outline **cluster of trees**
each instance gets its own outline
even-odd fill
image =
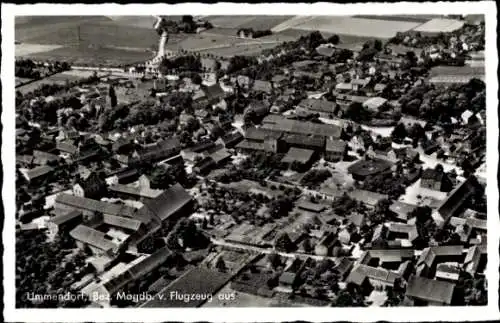
[[[476,50],[480,50],[484,49],[485,37],[484,31],[485,29],[483,23],[478,26],[474,25],[466,24],[461,28],[450,33],[440,33],[436,35],[422,35],[421,33],[411,34],[403,32],[398,32],[394,37],[389,40],[389,43],[407,45],[418,48],[425,48],[434,45],[452,49],[450,48],[451,38],[460,39],[465,36],[464,42],[469,44],[474,43],[478,43]],[[457,40],[455,48],[460,50],[462,47],[462,42]]]
[[[253,38],[258,38],[266,36],[272,35],[272,31],[268,29],[266,30],[255,30],[252,28],[242,28],[244,29],[239,29],[237,33],[238,37],[242,32],[244,33],[246,37],[250,36]]]
[[[369,176],[364,180],[360,186],[360,188],[366,190],[382,194],[386,194],[392,199],[396,199],[400,196],[405,193],[406,187],[410,184],[408,178],[403,174],[402,167],[395,172],[387,172],[379,174],[373,176]]]
[[[344,194],[333,201],[332,206],[333,211],[337,214],[342,215],[347,215],[353,212],[361,213],[365,213],[367,209],[363,202],[357,201],[349,196],[345,191]]]
[[[331,172],[327,169],[312,169],[303,176],[301,180],[301,184],[309,188],[316,188],[323,182],[328,178],[332,176]]]
[[[80,252],[69,261],[65,260],[67,256],[72,250],[67,248],[73,247],[72,242],[68,237],[57,239],[52,242],[48,242],[45,232],[36,230],[34,231],[24,231],[17,233],[16,240],[16,307],[27,308],[35,307],[48,308],[56,308],[60,307],[77,308],[90,304],[89,300],[79,295],[75,295],[70,289],[70,285],[91,271],[89,266],[85,262],[86,255]],[[70,292],[74,297],[66,301],[55,297],[38,302],[28,299],[28,295],[32,293],[39,295],[63,295]]]
[[[239,223],[245,219],[251,223],[262,224],[266,223],[271,219],[268,213],[261,216],[257,214],[260,208],[271,201],[267,196],[260,194],[253,194],[231,189],[211,183],[207,188],[207,192],[209,197],[202,206],[205,210],[214,210],[218,213],[223,213],[230,214],[235,221]]]
[[[189,72],[202,72],[202,66],[201,61],[199,56],[195,55],[183,55],[170,59],[164,57],[159,66],[159,69],[162,74],[167,74],[172,72],[176,73]]]
[[[468,83],[460,85],[450,85],[445,91],[441,88],[426,84],[414,87],[399,99],[402,106],[402,112],[424,119],[444,122],[449,123],[451,117],[459,118],[462,113],[466,110],[470,110],[475,113],[485,110],[485,83],[478,79],[471,79]]]
[[[30,59],[21,59],[15,61],[15,76],[17,77],[33,79],[39,79],[48,75],[68,70],[72,67],[66,62],[61,62],[57,61],[53,63],[48,63],[46,68],[43,64],[37,64]]]
[[[230,58],[229,64],[227,68],[227,74],[233,74],[245,68],[259,64],[256,58],[251,56],[243,56],[237,55]]]
[[[383,49],[383,44],[380,40],[376,39],[378,40],[371,41],[365,43],[357,58],[358,61],[364,62],[371,61],[373,60],[375,55]]]
[[[103,111],[99,118],[98,123],[98,127],[101,132],[107,131],[121,127],[122,120],[128,116],[130,109],[129,105],[125,105],[121,104],[114,109],[107,109]]]
[[[273,218],[282,218],[288,216],[289,212],[293,209],[296,196],[294,194],[290,195],[280,196],[274,199],[269,203],[268,202],[269,212]]]
[[[167,237],[167,245],[170,249],[175,250],[183,250],[187,248],[194,249],[194,250],[207,248],[210,243],[210,239],[207,237],[199,230],[194,221],[184,218],[177,223]]]
[[[277,237],[275,241],[275,249],[279,251],[286,252],[290,252],[294,251],[297,247],[291,240],[287,233],[284,232]]]
[[[186,172],[183,163],[177,163],[167,167],[167,166],[160,165],[154,166],[150,173],[150,184],[152,189],[160,189],[165,190],[174,184],[179,183],[183,186],[190,186],[191,182],[190,178]]]
[[[363,306],[365,305],[364,301],[364,297],[360,287],[359,287],[353,283],[348,283],[345,289],[342,289],[338,294],[333,303],[333,307],[348,307]]]
[[[366,108],[359,102],[352,102],[342,114],[342,118],[343,118],[357,122],[363,122],[370,121],[372,118],[372,112]]]
[[[95,72],[93,75],[87,78],[83,78],[76,81],[69,81],[63,84],[61,83],[43,83],[37,88],[31,92],[24,94],[18,91],[16,93],[16,107],[19,100],[27,100],[29,101],[37,97],[47,97],[59,93],[65,93],[74,87],[98,83],[99,78]]]

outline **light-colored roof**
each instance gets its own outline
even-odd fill
[[[84,225],[79,225],[70,232],[70,236],[77,240],[87,244],[104,251],[115,250],[118,246],[109,240],[105,239],[105,234],[102,232],[96,230]]]
[[[387,199],[388,195],[378,193],[359,189],[355,189],[354,191],[348,193],[348,195],[352,198],[365,203],[373,206],[377,204],[377,202],[383,199]]]
[[[437,76],[431,77],[429,81],[431,83],[437,83],[458,84],[462,84],[467,83],[473,78],[478,78],[484,81],[485,79],[484,75],[439,75]]]
[[[326,146],[325,150],[328,152],[344,152],[347,146],[346,142],[342,140],[332,139],[327,139],[326,142]]]
[[[387,99],[380,97],[374,97],[367,100],[363,103],[363,106],[369,109],[374,110],[378,109],[380,106],[384,105],[387,101]]]

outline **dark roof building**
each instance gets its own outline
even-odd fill
[[[114,253],[118,250],[118,245],[109,240],[105,238],[105,233],[96,230],[87,226],[83,225],[79,225],[70,232],[70,236],[79,242],[97,249],[104,253]]]
[[[23,174],[27,181],[31,182],[36,181],[43,178],[54,171],[54,168],[46,165],[42,166],[38,166],[34,168],[28,169],[20,169],[20,172]]]
[[[444,225],[450,218],[456,214],[460,209],[468,198],[474,194],[477,189],[479,184],[475,176],[471,176],[461,183],[454,189],[449,193],[447,197],[440,205],[432,214],[432,216],[435,222],[440,225]]]
[[[392,163],[388,161],[380,159],[363,159],[359,161],[348,167],[348,172],[352,174],[353,178],[357,180],[364,180],[367,176],[372,176],[388,171],[392,167]]]
[[[99,212],[105,214],[116,215],[121,216],[125,216],[133,218],[135,214],[137,209],[129,206],[100,201],[83,197],[80,197],[64,193],[61,193],[56,196],[55,202],[56,208],[58,204],[77,209],[84,211]]]
[[[281,161],[283,163],[290,164],[294,162],[297,162],[304,165],[309,163],[312,159],[314,154],[314,150],[303,149],[292,147]]]
[[[325,146],[325,138],[320,136],[314,136],[299,134],[286,134],[281,138],[288,146],[306,149],[309,149],[317,151],[323,151]]]
[[[138,231],[140,228],[142,224],[143,223],[139,221],[131,218],[127,218],[125,217],[106,214],[104,214],[103,217],[103,222],[106,224],[124,229],[126,229],[132,231]]]
[[[298,107],[308,110],[312,112],[325,113],[334,113],[336,107],[336,103],[331,101],[314,99],[304,99],[299,103]]]
[[[345,141],[338,139],[327,139],[326,141],[325,154],[325,159],[329,161],[338,161],[343,160],[344,157],[347,153],[347,145]]]
[[[406,291],[406,297],[414,301],[415,305],[423,303],[429,305],[450,305],[452,300],[455,284],[443,281],[440,281],[416,276],[410,278]]]
[[[262,128],[268,130],[276,132],[308,135],[328,137],[335,138],[340,138],[342,132],[342,128],[338,126],[330,124],[321,124],[288,119],[281,117],[273,116],[273,119],[269,118],[263,122]]]
[[[222,137],[222,141],[223,141],[226,148],[232,148],[235,146],[244,139],[244,136],[238,131],[233,132],[235,133],[231,133],[226,135]]]
[[[144,205],[159,219],[162,223],[171,217],[176,216],[192,202],[192,199],[188,192],[179,184],[175,184],[168,189],[159,196],[157,198],[146,201]]]

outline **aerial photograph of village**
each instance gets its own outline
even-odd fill
[[[15,21],[15,215],[15,304],[16,308],[334,307],[487,306],[487,280],[485,20],[484,15],[224,16],[173,16],[16,16]]]

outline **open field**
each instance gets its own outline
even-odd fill
[[[233,46],[228,46],[216,48],[212,48],[198,51],[201,53],[210,53],[217,56],[226,57],[231,57],[236,55],[255,56],[259,55],[262,50],[266,49],[273,48],[279,44],[277,41],[273,43],[260,43],[244,44],[240,44]]]
[[[115,48],[101,47],[68,46],[59,48],[45,52],[42,52],[30,55],[25,55],[24,58],[29,58],[37,60],[55,60],[66,61],[75,65],[117,65],[128,64],[147,60],[153,57],[152,53],[145,50],[141,51],[120,49]]]
[[[403,32],[414,28],[420,25],[420,23],[416,22],[393,21],[370,19],[366,19],[338,16],[323,16],[319,17],[313,17],[306,20],[296,22],[296,24],[290,24],[289,28],[308,30],[315,30],[340,34],[362,36],[369,37],[388,38],[392,37],[398,32]]]
[[[87,22],[79,24],[75,23],[64,23],[53,26],[45,27],[38,26],[34,27],[30,26],[16,28],[16,40],[25,43],[60,45],[91,44],[96,45],[119,46],[130,46],[144,48],[150,48],[158,43],[158,34],[151,28],[142,28],[116,24],[104,21],[105,22]]]
[[[419,23],[424,23],[432,19],[441,17],[438,15],[361,15],[357,16],[354,16],[355,18],[372,19],[378,20],[393,21],[416,22]]]
[[[25,56],[42,52],[45,52],[57,49],[63,47],[62,45],[52,45],[34,44],[22,43],[20,44],[16,44],[15,47],[15,55],[16,57]]]
[[[16,91],[19,91],[24,94],[30,92],[31,92],[43,84],[53,84],[55,83],[60,84],[64,84],[68,81],[76,81],[81,79],[90,77],[93,73],[93,71],[77,71],[72,70],[66,71],[61,73],[55,74],[46,78],[24,85],[17,88],[16,87]]]
[[[220,46],[232,46],[238,44],[252,42],[252,40],[241,39],[236,37],[230,37],[227,35],[221,35],[209,33],[202,33],[200,34],[193,34],[181,41],[176,43],[169,42],[167,45],[167,48],[175,51],[183,49],[189,51],[193,51],[202,50],[206,48],[210,48]]]
[[[291,16],[269,16],[265,15],[259,16],[238,16],[233,15],[229,16],[206,16],[202,18],[209,21],[214,27],[229,28],[252,28],[256,30],[264,30],[271,29],[275,26],[293,17]]]

